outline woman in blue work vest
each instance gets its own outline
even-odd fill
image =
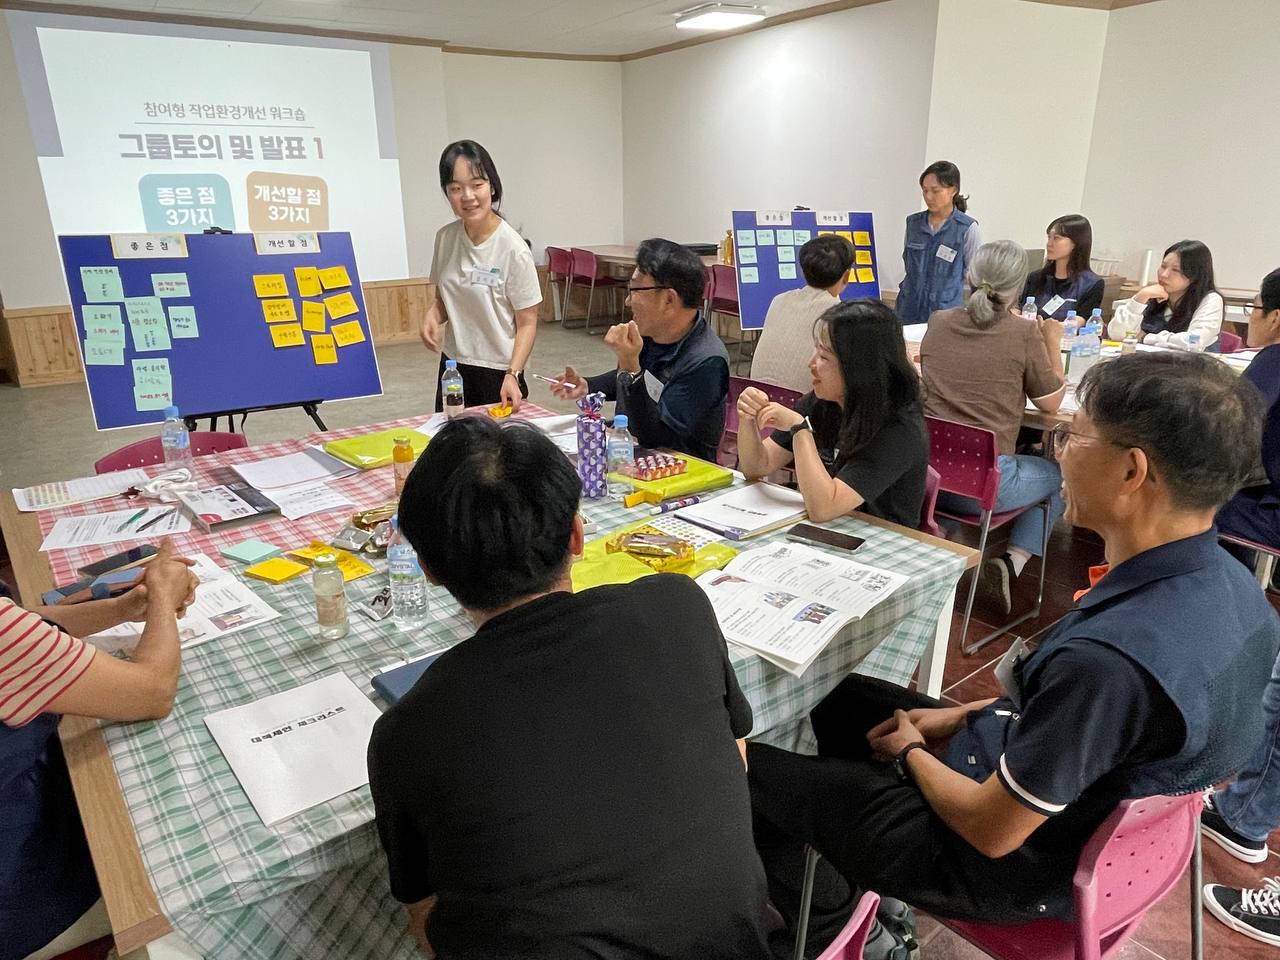
[[[1056,218],[1046,229],[1046,254],[1044,266],[1028,275],[1022,294],[1023,301],[1033,297],[1039,317],[1065,321],[1068,311],[1073,310],[1082,318],[1088,318],[1094,309],[1102,307],[1104,280],[1090,269],[1092,240],[1091,223],[1082,215],[1074,214]]]
[[[961,306],[964,282],[972,255],[981,244],[977,221],[966,213],[968,198],[960,195],[960,170],[950,161],[938,161],[926,168],[919,180],[927,210],[907,216],[903,256],[905,275],[898,292],[895,308],[898,317],[905,324],[924,323],[934,311]]]

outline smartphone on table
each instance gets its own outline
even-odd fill
[[[786,539],[794,541],[847,550],[853,552],[865,543],[865,539],[807,523],[799,523],[787,530]]]

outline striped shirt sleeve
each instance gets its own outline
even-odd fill
[[[23,726],[41,713],[82,676],[93,659],[95,648],[68,634],[37,615],[18,606],[8,599],[0,598],[0,721],[11,727]]]

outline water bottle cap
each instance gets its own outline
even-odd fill
[[[170,405],[163,410],[165,419],[176,419],[180,417],[179,408],[174,405]]]
[[[1091,317],[1096,318],[1100,318],[1102,315],[1102,308],[1093,308],[1091,315]]]
[[[1067,318],[1072,318],[1077,316],[1077,312],[1074,310],[1067,310]]]
[[[457,362],[454,360],[446,360],[445,365],[447,370],[456,370],[457,366]]]
[[[392,530],[398,530],[398,514],[394,514],[389,518],[389,522]]]
[[[627,429],[629,424],[628,416],[624,414],[616,414],[614,418],[614,422],[613,424],[616,429]]]
[[[1025,301],[1025,305],[1034,305],[1036,301],[1034,296],[1028,296]]]

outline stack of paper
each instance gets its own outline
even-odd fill
[[[133,521],[140,508],[133,507],[105,513],[59,518],[41,545],[40,550],[66,549],[131,541],[159,539],[170,534],[188,532],[191,528],[191,520],[181,509],[170,505],[149,506],[147,514]],[[145,530],[139,530],[140,525],[149,524]]]
[[[353,475],[358,472],[356,468],[346,464],[316,447],[309,447],[303,452],[265,459],[249,463],[233,465],[232,469],[242,477],[248,484],[261,490],[266,490],[314,483],[318,481],[336,479]]]
[[[131,487],[146,482],[149,476],[142,469],[131,469],[87,478],[45,483],[23,489],[12,489],[15,502],[20,511],[30,512],[81,503],[119,495]]]
[[[568,454],[577,455],[577,437],[576,414],[547,416],[534,419],[528,421],[551,439],[559,449]]]
[[[764,482],[758,482],[677,511],[682,518],[722,534],[733,540],[747,539],[799,521],[806,516],[803,496],[797,491]]]

